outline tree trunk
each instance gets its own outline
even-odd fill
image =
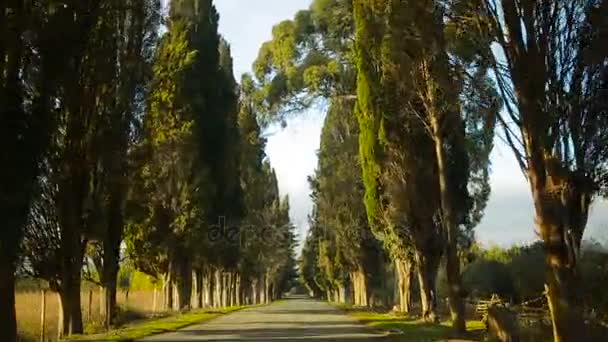
[[[198,309],[199,308],[199,304],[198,300],[200,291],[199,281],[200,281],[198,276],[197,275],[197,271],[193,270],[191,275],[192,279],[192,294],[191,298],[190,307],[194,309]]]
[[[465,311],[463,293],[461,282],[460,267],[457,252],[458,224],[455,219],[453,198],[450,192],[451,186],[449,177],[448,158],[445,149],[446,141],[444,135],[444,131],[441,126],[442,122],[438,117],[440,113],[431,113],[431,125],[433,132],[438,171],[442,216],[442,222],[446,236],[446,267],[448,287],[448,298],[452,321],[452,325],[455,331],[460,334],[466,331],[465,319],[464,315]],[[453,128],[460,131],[460,126]]]
[[[163,278],[163,303],[165,311],[171,311],[173,308],[173,289],[172,285],[173,281],[172,270],[172,264],[170,261],[168,271]]]
[[[346,302],[346,288],[344,284],[339,284],[337,293],[338,297],[338,302],[341,304],[345,304]]]
[[[221,288],[221,304],[222,308],[224,308],[228,307],[228,292],[227,294],[228,288],[228,274],[224,273],[223,273],[221,277],[221,281],[222,285]]]
[[[357,276],[356,272],[350,272],[349,277],[350,275],[350,279],[352,296],[353,305],[355,306],[359,306],[358,288],[357,287],[358,283],[357,282]]]
[[[221,297],[222,277],[221,272],[218,268],[214,274],[215,279],[214,280],[214,307],[217,308],[221,307],[222,304]]]
[[[180,309],[180,294],[178,280],[176,276],[174,276],[172,280],[171,287],[172,294],[173,298],[173,303],[172,310],[175,311],[179,311]]]
[[[63,254],[62,265],[60,295],[62,304],[63,318],[63,324],[59,331],[60,336],[68,336],[74,334],[82,334],[83,332],[80,291],[81,287],[81,271],[83,247],[79,235],[74,234],[74,230],[68,230],[62,238],[62,250]]]
[[[411,287],[412,269],[412,265],[411,261],[403,260],[397,260],[395,263],[398,278],[399,300],[399,308],[400,312],[406,313],[410,313],[411,309]]]
[[[264,287],[265,295],[265,304],[269,304],[272,300],[270,291],[271,287],[272,284],[269,281],[268,277],[266,275],[265,282],[265,289]]]
[[[203,285],[204,281],[203,270],[198,269],[193,272],[194,281],[193,288],[194,300],[193,307],[198,309],[203,308],[204,287]]]
[[[416,251],[416,262],[418,269],[418,277],[421,301],[422,319],[427,322],[438,322],[438,317],[436,313],[436,307],[437,303],[436,298],[436,279],[440,258],[431,251],[426,253],[418,251]]]
[[[4,254],[5,251],[0,249],[1,258],[0,259],[0,341],[16,342],[17,338],[17,332],[15,306],[15,291],[14,287],[15,283],[14,268],[14,264],[12,260]]]
[[[367,279],[363,268],[359,267],[356,271],[351,273],[351,280],[353,288],[353,301],[355,306],[361,306],[366,307],[368,306],[367,283]]]
[[[241,278],[240,273],[237,273],[236,278],[236,304],[237,306],[241,306],[243,301],[242,298],[242,289]]]
[[[204,277],[204,283],[205,295],[204,302],[205,308],[208,308],[213,307],[213,292],[212,294],[213,286],[213,276],[210,271],[206,271]]]
[[[577,276],[576,272],[578,251],[580,239],[570,233],[574,227],[568,225],[574,220],[586,222],[586,218],[573,218],[568,205],[562,198],[568,195],[559,191],[560,184],[559,175],[550,174],[543,183],[535,172],[536,165],[531,164],[529,175],[535,207],[537,227],[546,247],[547,277],[546,292],[553,324],[554,341],[559,342],[576,340],[584,330],[583,323],[576,307],[579,296],[577,286]]]
[[[178,305],[177,309],[180,311],[187,311],[190,307],[192,292],[192,270],[191,263],[185,258],[180,258],[179,265],[179,273],[176,280],[177,280],[178,301]]]
[[[237,273],[232,273],[231,286],[231,295],[230,306],[232,307],[236,305],[237,299]]]
[[[104,319],[104,324],[107,330],[111,325],[117,313],[117,303],[116,299],[117,291],[117,279],[119,267],[118,261],[119,255],[119,249],[120,241],[116,243],[110,238],[106,238],[104,241],[104,251],[103,274],[102,278],[103,282],[103,301],[104,305],[103,309],[105,314]]]
[[[63,319],[59,334],[61,337],[76,334],[80,334],[83,332],[81,307],[80,286],[80,272],[77,276],[69,275],[63,279],[60,294],[62,314]]]
[[[252,304],[256,305],[257,303],[258,305],[258,298],[257,287],[258,281],[257,279],[253,279],[251,285]]]
[[[265,293],[266,285],[266,279],[265,275],[262,275],[261,280],[258,284],[259,298],[260,304],[265,304],[266,302],[266,291]]]
[[[83,333],[83,329],[80,292],[81,284],[81,271],[83,247],[80,239],[80,235],[73,229],[64,229],[61,250],[63,255],[61,273],[61,286],[60,291],[63,308],[63,317],[64,321],[59,333],[62,336],[66,336]]]
[[[116,316],[117,310],[117,304],[116,300],[117,294],[116,283],[116,279],[113,285],[106,281],[105,287],[102,288],[100,295],[100,300],[103,304],[104,324],[107,329],[112,325],[113,321]]]
[[[229,303],[229,307],[233,307],[235,303],[235,297],[234,297],[236,292],[235,289],[235,280],[234,273],[230,272],[228,275],[228,279],[229,285],[228,289]]]
[[[104,287],[105,305],[105,315],[104,324],[106,328],[109,328],[113,322],[117,312],[116,296],[117,278],[119,270],[120,246],[122,240],[124,225],[123,205],[124,205],[127,186],[124,174],[124,165],[126,157],[126,138],[122,137],[125,133],[119,132],[119,136],[115,140],[117,145],[113,152],[118,151],[118,155],[113,155],[106,162],[109,166],[111,174],[111,178],[110,185],[111,191],[109,199],[108,212],[109,220],[106,229],[106,233],[103,240],[103,255],[102,286]]]

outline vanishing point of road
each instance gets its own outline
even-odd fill
[[[291,341],[295,340],[318,341],[353,341],[357,342],[380,341],[386,341],[385,335],[369,328],[335,308],[324,302],[299,297],[277,302],[270,305],[248,308],[230,314],[224,315],[203,323],[191,326],[175,332],[152,336],[141,341],[171,342],[186,341],[265,341],[280,340]]]

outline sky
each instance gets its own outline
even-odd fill
[[[304,238],[308,227],[307,216],[312,208],[307,178],[314,173],[317,161],[316,153],[319,147],[320,135],[324,116],[322,110],[314,109],[288,120],[287,128],[271,127],[268,132],[267,155],[276,171],[281,193],[289,195],[292,221],[296,226],[300,238]],[[491,178],[492,192],[483,220],[476,229],[476,238],[484,245],[489,246],[493,245],[506,246],[530,243],[538,238],[534,230],[533,208],[529,187],[513,156],[512,151],[497,139],[496,147],[492,155]],[[253,62],[262,43],[270,39],[272,27],[283,20],[292,18],[297,11],[308,8],[312,0],[216,0],[215,4],[220,14],[220,32],[231,44],[235,65],[235,77],[239,80],[241,74],[250,71]],[[586,237],[608,238],[608,203],[597,200],[591,211]]]

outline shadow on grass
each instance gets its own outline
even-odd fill
[[[400,317],[391,317],[389,318],[361,319],[363,322],[367,323],[376,328],[393,332],[394,333],[398,333],[399,340],[410,341],[432,341],[444,339],[449,337],[451,328],[443,325],[427,323],[421,322],[413,319]]]

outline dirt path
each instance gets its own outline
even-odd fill
[[[177,332],[158,335],[147,338],[141,341],[264,341],[275,340],[348,341],[385,341],[384,336],[369,329],[351,317],[332,307],[326,303],[304,298],[293,298],[266,306],[247,309],[216,318],[208,322],[186,328]]]

